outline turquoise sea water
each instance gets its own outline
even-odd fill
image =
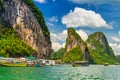
[[[91,65],[87,67],[88,66],[84,67],[73,67],[70,65],[61,65],[57,66],[53,66],[37,67],[0,67],[0,80],[120,80],[120,66],[111,65],[111,66],[95,65]]]

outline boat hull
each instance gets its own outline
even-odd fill
[[[3,63],[5,64],[1,64],[1,66],[8,67],[26,67],[26,63],[18,63],[20,64],[14,63]]]

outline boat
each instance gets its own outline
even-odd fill
[[[32,64],[28,63],[30,64],[24,63],[2,63],[4,64],[0,64],[0,66],[9,67],[43,67],[43,65],[31,63]]]
[[[46,66],[54,66],[58,65],[59,62],[56,60],[46,60],[45,63]]]
[[[42,67],[45,66],[40,63],[41,62],[32,61],[27,61],[26,63],[28,68],[29,67]]]
[[[120,63],[116,63],[113,65],[120,65]]]
[[[109,66],[109,63],[105,63],[104,66]]]
[[[89,66],[89,62],[87,61],[79,61],[75,62],[71,65],[74,67],[85,66]]]
[[[32,61],[27,61],[26,64],[27,62],[27,67],[34,67],[35,63]]]
[[[8,67],[26,67],[26,63],[2,63],[1,65],[0,63],[1,66]]]

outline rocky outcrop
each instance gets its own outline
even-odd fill
[[[34,14],[33,11],[35,10],[32,10],[30,6],[23,1],[25,0],[0,0],[0,16],[2,19],[3,23],[8,24],[9,24],[8,27],[14,28],[19,34],[21,39],[29,45],[34,49],[38,51],[39,54],[36,56],[39,58],[49,58],[50,53],[51,49],[51,43],[50,39],[49,34],[46,37],[44,29],[48,27],[41,25],[46,23],[44,23],[40,24],[38,20]],[[47,32],[46,30],[46,33],[50,33],[49,32],[49,31]],[[41,15],[43,14],[39,14],[37,15]],[[43,20],[42,20],[43,22],[45,21]]]
[[[63,58],[64,63],[65,62],[69,62],[71,63],[77,61],[89,61],[89,63],[102,64],[108,63],[112,64],[118,61],[116,59],[114,53],[112,49],[109,45],[105,36],[102,32],[97,32],[93,34],[89,35],[89,36],[86,42],[84,42],[81,38],[75,31],[73,28],[69,28],[68,31],[68,36],[66,40],[65,54]]]
[[[88,60],[88,50],[86,46],[86,44],[76,32],[73,28],[69,28],[68,31],[68,36],[66,40],[65,54],[66,55],[74,49],[76,48],[80,50],[81,51],[75,52],[83,56],[83,58],[81,59],[77,59],[80,60]],[[76,56],[78,56],[77,54]],[[74,54],[74,53],[73,52],[73,54]]]
[[[95,63],[106,62],[115,62],[115,57],[114,53],[112,49],[109,45],[107,40],[105,36],[102,32],[96,32],[90,35],[89,36],[86,42],[87,42],[87,45],[89,49],[89,53]],[[97,61],[99,62],[96,62]]]
[[[96,32],[93,34],[89,35],[88,39],[87,40],[87,46],[93,50],[96,50],[100,48],[104,50],[103,51],[109,55],[110,56],[115,58],[115,57],[114,53],[112,49],[109,45],[107,40],[105,36],[102,32]]]

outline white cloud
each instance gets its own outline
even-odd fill
[[[47,23],[48,26],[54,26],[54,24],[58,22],[58,18],[55,16],[50,17],[52,18],[48,18]]]
[[[87,33],[83,30],[77,30],[76,32],[81,36],[82,40],[86,41],[88,37]]]
[[[58,22],[58,18],[56,16],[52,16],[49,20],[49,21],[54,22]]]
[[[47,25],[50,26],[54,26],[54,24],[49,22],[47,22]]]
[[[51,40],[54,41],[65,41],[67,36],[67,30],[63,30],[63,32],[61,33],[51,33]]]
[[[61,47],[65,47],[65,41],[67,37],[67,30],[63,30],[63,32],[59,33],[52,33],[51,31],[51,35],[52,47],[55,51],[59,50]]]
[[[116,55],[120,55],[120,44],[113,43],[109,43],[109,44],[112,48],[115,54]]]
[[[111,39],[116,42],[120,42],[120,38],[112,36],[111,35]]]
[[[52,44],[52,48],[56,51],[62,47],[65,47],[65,43],[67,36],[67,30],[64,30],[60,33],[52,33],[51,31],[51,38]],[[84,41],[88,38],[88,37],[87,33],[83,30],[76,30],[76,31],[81,37]]]
[[[93,12],[95,11],[90,10],[82,9],[84,8],[74,7],[76,8],[72,11],[71,11],[66,15],[62,17],[62,23],[66,25],[68,27],[85,27],[98,28],[102,28],[100,27],[105,28],[111,29],[113,27],[111,25],[107,24],[105,20],[104,20],[100,14]]]
[[[45,3],[47,1],[45,0],[33,0],[40,3]]]
[[[119,36],[120,35],[120,31],[118,31]]]
[[[56,42],[52,42],[52,48],[56,51],[63,47],[64,47],[64,43],[62,44]]]

